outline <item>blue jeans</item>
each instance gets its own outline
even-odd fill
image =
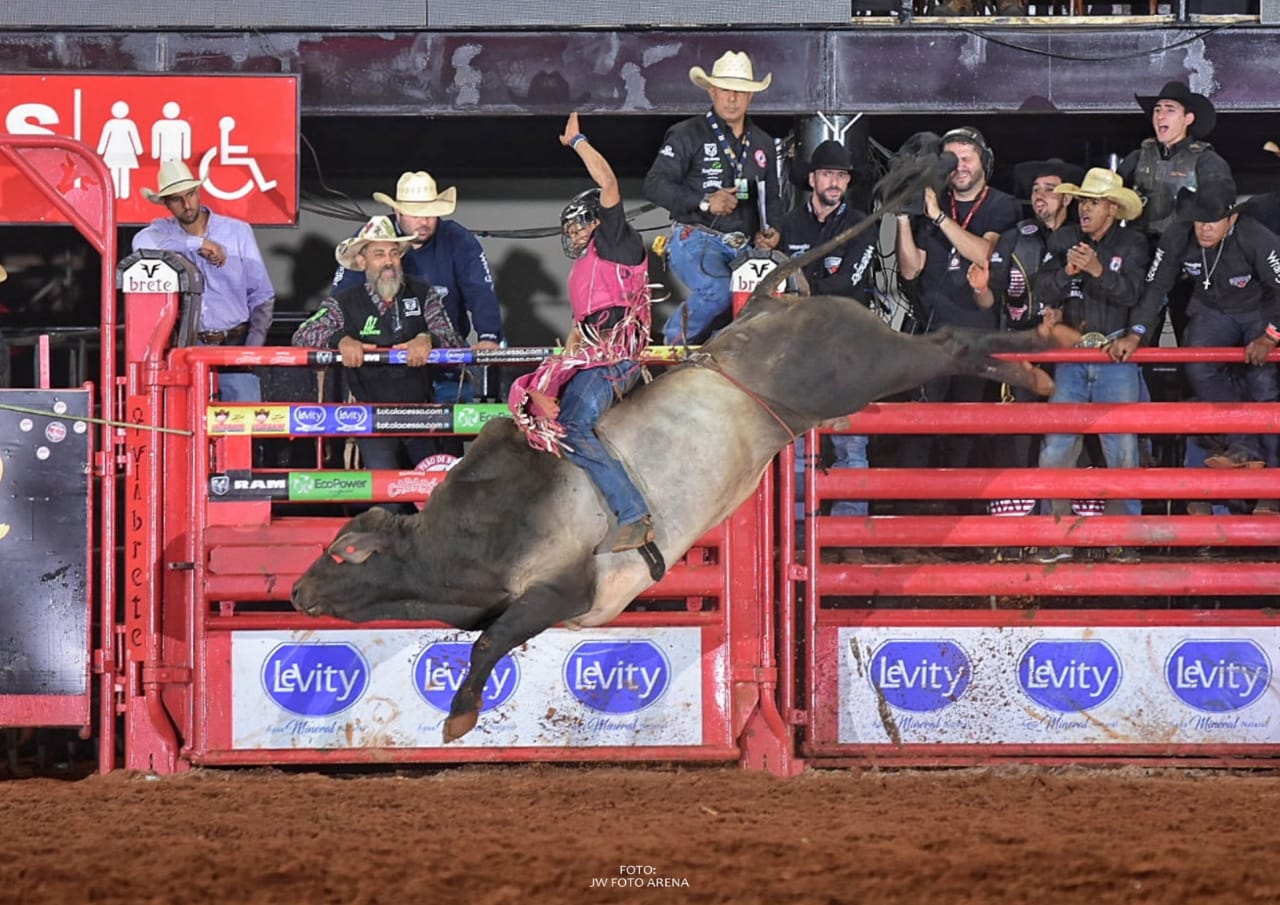
[[[433,380],[433,402],[444,404],[472,403],[475,399],[473,382],[462,368],[437,368]]]
[[[832,435],[831,439],[834,451],[833,468],[868,468],[867,450],[869,439],[867,435]],[[868,516],[868,503],[864,500],[837,500],[831,506],[831,516]]]
[[[691,229],[687,237],[681,238],[686,228],[676,223],[673,227],[667,249],[670,268],[689,290],[689,296],[668,319],[662,330],[666,345],[697,344],[707,339],[716,320],[728,314],[731,308],[730,264],[739,252],[731,248],[718,236],[699,229]],[[686,331],[681,319],[687,315]]]
[[[614,364],[583,370],[569,381],[561,395],[559,421],[566,431],[565,442],[572,450],[565,453],[571,461],[586,471],[601,492],[621,526],[637,521],[649,513],[647,504],[622,465],[607,450],[595,432],[595,425],[608,408],[635,385],[640,375],[639,365],[632,361],[623,361]]]
[[[1088,402],[1107,403],[1138,402],[1141,394],[1141,379],[1139,366],[1131,363],[1069,363],[1056,364],[1054,375],[1056,389],[1049,403],[1079,403]],[[1038,464],[1043,468],[1075,468],[1084,442],[1078,434],[1048,434],[1044,437]],[[1099,439],[1108,468],[1130,469],[1139,467],[1139,450],[1137,434],[1101,434]],[[1118,500],[1108,502],[1108,510],[1118,509],[1121,514],[1135,516],[1141,513],[1140,500]],[[1070,500],[1046,500],[1045,512],[1057,516],[1066,516],[1071,514]]]
[[[261,386],[259,378],[251,373],[230,373],[220,372],[218,376],[219,386],[219,400],[225,402],[261,402]]]
[[[1197,398],[1203,402],[1275,402],[1280,396],[1275,366],[1269,363],[1261,366],[1202,362],[1186,364],[1187,377]],[[1194,302],[1189,309],[1190,318],[1186,330],[1186,344],[1190,347],[1218,347],[1245,346],[1265,332],[1268,322],[1260,311],[1225,313]],[[1277,437],[1273,434],[1255,435],[1227,434],[1228,449],[1246,451],[1251,457],[1265,459],[1267,466],[1277,466]]]

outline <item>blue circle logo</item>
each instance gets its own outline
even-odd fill
[[[444,713],[448,713],[455,695],[469,671],[472,644],[468,642],[438,642],[429,645],[418,655],[413,665],[413,677],[415,689],[427,704]],[[519,665],[509,653],[500,659],[486,681],[481,697],[481,713],[492,710],[509,701],[521,679]]]
[[[1097,707],[1112,697],[1120,685],[1122,669],[1119,657],[1108,644],[1095,640],[1038,640],[1027,647],[1018,663],[1018,682],[1023,691],[1033,701],[1049,710],[1065,713],[1079,713]]]
[[[650,640],[638,640],[585,642],[575,646],[566,659],[563,674],[565,685],[578,701],[596,711],[615,714],[633,713],[649,707],[663,696],[671,683],[671,668],[664,651]]]
[[[288,643],[279,645],[268,656],[263,665],[261,679],[264,690],[268,697],[285,711],[304,717],[332,716],[347,710],[360,699],[368,688],[371,671],[363,655],[349,643]]]
[[[972,676],[971,658],[958,643],[950,640],[902,640],[886,642],[878,648],[871,659],[869,679],[872,685],[888,704],[896,708],[913,712],[932,712],[946,708],[960,699],[968,689]]]
[[[1271,684],[1271,665],[1263,649],[1253,641],[1245,639],[1183,641],[1174,648],[1166,662],[1165,677],[1170,688],[1181,701],[1198,710],[1213,713],[1229,712],[1247,707],[1264,694]]]

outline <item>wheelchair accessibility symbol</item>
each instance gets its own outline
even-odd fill
[[[218,145],[209,149],[200,160],[199,176],[204,182],[204,188],[213,196],[223,200],[234,200],[244,197],[256,187],[261,192],[265,192],[277,186],[278,181],[266,179],[255,158],[248,154],[248,146],[231,144],[231,134],[236,126],[235,118],[225,115],[219,121],[220,138]],[[219,188],[210,177],[210,169],[215,160],[221,169],[244,168],[249,171],[242,185],[233,189]],[[220,173],[220,179],[226,180],[226,176]]]

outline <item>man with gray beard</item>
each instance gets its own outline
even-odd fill
[[[337,290],[293,335],[293,346],[339,350],[352,396],[358,401],[369,403],[422,403],[432,401],[432,376],[427,364],[431,348],[463,346],[442,304],[442,295],[438,289],[404,275],[400,260],[405,247],[414,237],[398,236],[388,216],[376,216],[353,237],[339,244],[334,255],[343,268],[364,271],[364,283]],[[413,466],[437,449],[431,437],[361,437],[356,439],[364,466],[370,469],[398,469]],[[382,348],[406,350],[407,365],[365,364],[365,351]]]

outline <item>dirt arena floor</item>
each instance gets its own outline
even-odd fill
[[[1280,903],[1280,775],[1021,768],[935,771],[821,771],[783,780],[730,768],[483,767],[351,776],[257,770],[203,770],[159,780],[123,772],[77,780],[11,779],[0,782],[0,901],[29,905],[77,903],[264,903],[370,905],[421,903],[837,903],[853,905],[1181,903]]]

